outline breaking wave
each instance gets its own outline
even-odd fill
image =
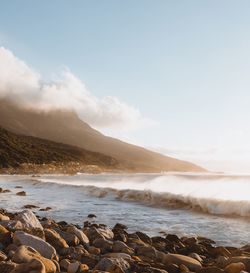
[[[222,215],[250,217],[250,175],[242,175],[204,174],[192,174],[173,173],[169,174],[107,174],[93,175],[81,174],[74,176],[52,176],[42,177],[38,179],[37,183],[52,183],[60,184],[60,188],[77,187],[85,193],[101,198],[107,198],[133,202],[138,202],[146,205],[167,208],[181,208],[197,210],[207,213],[218,215]]]

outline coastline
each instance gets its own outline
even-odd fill
[[[225,273],[250,271],[250,245],[241,248],[216,246],[215,241],[202,237],[186,237],[180,238],[172,233],[162,237],[158,236],[150,237],[146,234],[139,231],[128,234],[126,226],[118,223],[112,228],[102,224],[98,224],[91,222],[95,215],[89,215],[89,221],[84,222],[82,226],[74,225],[63,221],[57,222],[52,219],[36,216],[29,208],[17,213],[10,213],[1,208],[0,221],[0,233],[1,253],[0,272],[9,273],[33,272],[46,273],[66,272],[70,273],[97,272],[113,272],[124,273],[133,272],[160,273],[197,272],[201,273],[218,272]]]
[[[20,175],[31,175],[48,174],[52,174],[73,175],[78,173],[82,173],[99,174],[105,172],[111,172],[115,173],[124,172],[124,171],[129,172],[129,170],[122,169],[116,168],[109,168],[96,165],[90,165],[82,164],[78,162],[69,162],[65,163],[56,163],[36,164],[30,163],[20,164],[20,165],[16,167],[0,168],[0,174],[7,174],[11,175],[15,174]]]

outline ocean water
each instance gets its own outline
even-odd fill
[[[36,213],[41,216],[52,217],[58,220],[64,220],[82,225],[84,221],[88,220],[87,215],[93,212],[97,217],[94,221],[112,226],[118,222],[127,225],[130,231],[142,231],[152,236],[168,233],[173,233],[182,236],[205,236],[215,240],[218,245],[242,246],[250,243],[250,175],[203,174],[183,173],[164,173],[162,174],[80,174],[72,176],[59,175],[25,176],[12,176],[4,175],[0,176],[0,187],[9,189],[13,192],[0,195],[1,207],[14,211],[21,210],[24,205],[29,204],[37,205],[42,208],[49,206],[53,209],[47,212],[40,212],[37,208]],[[22,190],[15,187],[22,186],[27,193],[26,197],[16,196],[15,192]]]

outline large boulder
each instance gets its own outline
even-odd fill
[[[43,228],[39,221],[35,215],[32,211],[27,209],[19,213],[15,216],[15,220],[16,220],[20,221],[23,225],[23,227],[28,229],[33,228],[38,228],[43,229]]]
[[[99,228],[93,227],[87,227],[89,228],[85,228],[83,231],[92,243],[95,239],[100,238],[106,239],[108,240],[112,240],[114,238],[114,234],[112,230],[106,227],[97,227]]]
[[[40,238],[26,233],[22,231],[16,231],[14,234],[13,238],[13,242],[17,245],[24,245],[29,246],[33,248],[39,252],[42,256],[47,258],[50,259],[52,259],[57,256],[55,255],[57,254],[55,248],[52,246],[47,242]]]
[[[69,247],[67,243],[55,230],[49,229],[44,229],[46,240],[49,243],[54,247],[57,251],[63,248],[67,248]]]
[[[26,246],[20,246],[15,252],[12,257],[12,261],[19,264],[26,264],[30,263],[34,260],[38,260],[39,261],[44,265],[45,271],[47,273],[55,273],[57,269],[55,264],[49,259],[45,258],[37,251],[34,248]],[[39,264],[37,263],[36,263],[37,265]],[[41,272],[39,271],[38,271],[39,273]],[[30,271],[25,271],[28,272]]]
[[[162,261],[164,264],[168,264],[172,263],[173,264],[180,265],[182,264],[189,268],[188,269],[192,271],[196,271],[200,269],[202,267],[200,262],[195,259],[192,258],[184,255],[176,254],[165,254]]]

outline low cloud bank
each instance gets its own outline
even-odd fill
[[[86,88],[83,82],[67,69],[61,72],[57,79],[48,82],[44,82],[41,75],[23,61],[19,59],[9,50],[0,46],[0,98],[5,98],[27,107],[32,107],[43,110],[48,110],[57,108],[64,109],[72,109],[76,111],[79,117],[91,125],[97,128],[128,130],[151,125],[152,121],[143,117],[139,110],[122,102],[117,98],[108,96],[103,98],[99,98],[91,94]]]

